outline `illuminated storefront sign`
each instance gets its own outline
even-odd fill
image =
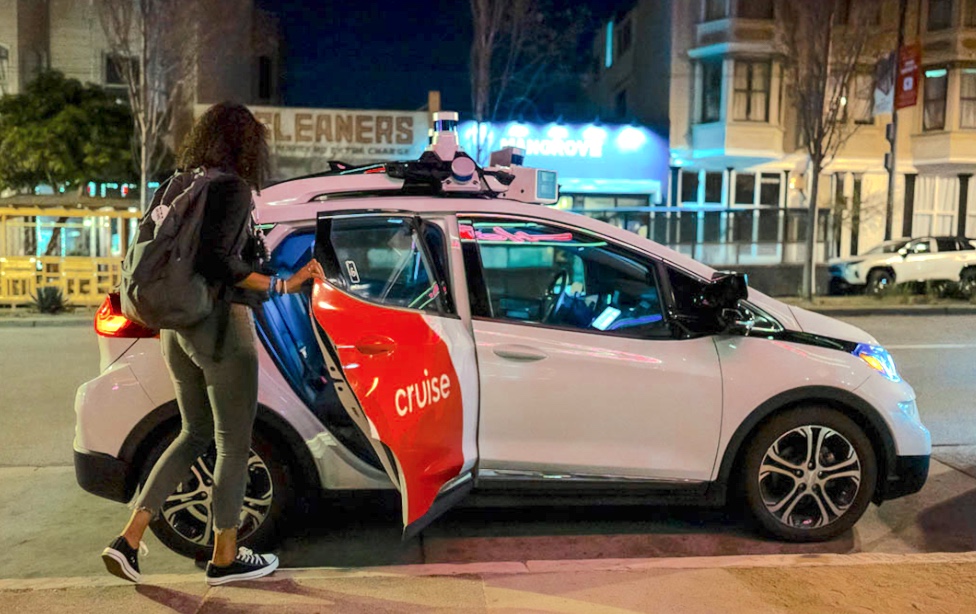
[[[667,141],[647,128],[628,125],[601,125],[532,124],[517,122],[479,124],[467,120],[459,125],[459,137],[462,147],[473,157],[481,157],[485,163],[489,152],[505,147],[514,146],[525,150],[525,165],[557,171],[564,191],[571,185],[587,191],[616,191],[626,185],[621,191],[657,192],[667,179],[669,150]]]

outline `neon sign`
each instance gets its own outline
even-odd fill
[[[477,229],[472,226],[463,224],[459,226],[461,239],[468,241],[524,243],[557,242],[572,242],[574,238],[571,232],[553,234],[530,234],[522,230],[511,232],[502,227],[496,226],[489,232]]]

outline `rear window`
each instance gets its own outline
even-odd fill
[[[936,238],[937,247],[939,252],[945,252],[958,251],[958,245],[955,238]]]

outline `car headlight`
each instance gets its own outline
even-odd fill
[[[897,372],[893,359],[888,351],[881,347],[868,344],[859,344],[852,353],[858,357],[871,367],[893,382],[900,382],[901,379]]]

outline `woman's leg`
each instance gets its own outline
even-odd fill
[[[214,423],[217,454],[212,502],[215,536],[215,544],[212,562],[218,566],[230,566],[237,554],[237,533],[248,476],[247,466],[250,450],[252,431],[257,409],[258,367],[253,326],[249,309],[240,305],[233,305],[224,345],[225,353],[220,361],[206,364],[204,369]]]
[[[213,440],[214,428],[204,373],[191,359],[180,345],[177,332],[163,330],[160,339],[163,355],[173,381],[182,421],[182,431],[160,458],[153,468],[137,501],[135,510],[123,533],[130,546],[137,547],[151,519],[186,476],[189,468],[200,455],[204,454]]]

